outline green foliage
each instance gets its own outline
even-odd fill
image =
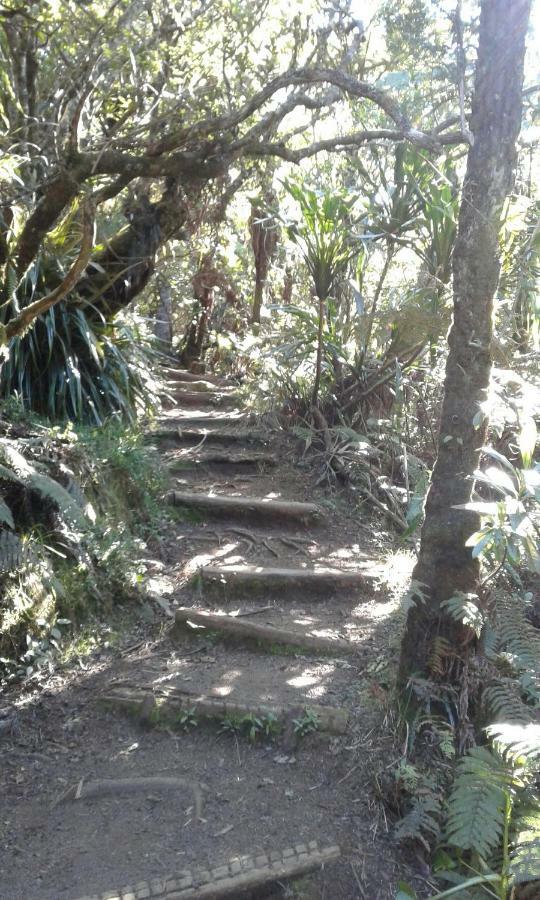
[[[144,445],[140,434],[117,423],[98,430],[87,428],[48,429],[41,424],[27,423],[27,437],[19,440],[0,438],[0,484],[5,508],[0,535],[0,668],[5,678],[38,677],[40,666],[52,667],[63,639],[93,611],[112,609],[112,604],[133,596],[144,576],[146,546],[143,538],[155,531],[155,521],[163,516],[158,499],[165,483],[154,452]],[[70,629],[57,633],[59,625],[66,624]]]
[[[228,734],[245,736],[252,744],[261,738],[272,739],[281,729],[281,725],[277,716],[272,713],[260,714],[250,713],[243,716],[226,715],[221,722],[220,731]]]
[[[445,829],[445,849],[439,850],[434,859],[434,868],[438,876],[455,886],[431,896],[431,900],[454,896],[473,899],[485,893],[475,894],[476,888],[485,888],[500,900],[508,900],[513,885],[540,882],[540,799],[536,782],[540,752],[540,726],[532,723],[524,725],[502,723],[490,726],[487,731],[492,746],[472,747],[458,763],[453,783],[448,796]],[[424,797],[416,798],[411,812],[397,825],[400,838],[416,838],[431,826],[430,813],[434,813],[433,830],[437,822],[437,809],[432,810],[428,801],[426,813]],[[414,891],[403,884],[404,896],[415,897]]]
[[[446,836],[452,845],[463,850],[473,850],[486,859],[500,841],[505,823],[505,792],[508,785],[508,771],[502,760],[487,747],[474,747],[458,764],[456,776],[448,801],[448,816],[446,828]]]
[[[134,422],[138,412],[153,408],[156,388],[149,374],[156,361],[152,348],[139,325],[119,321],[109,325],[97,310],[60,303],[36,320],[34,327],[24,336],[11,340],[8,357],[0,369],[0,396],[8,397],[16,393],[27,410],[32,410],[55,421],[68,419],[101,425],[112,416]]]
[[[431,792],[425,796],[415,797],[412,801],[410,809],[399,821],[394,832],[397,840],[401,842],[418,841],[429,851],[431,845],[439,839],[441,827],[440,825],[442,801]]]
[[[536,200],[521,196],[512,198],[508,200],[500,239],[502,255],[500,293],[506,300],[502,315],[507,321],[513,339],[522,350],[531,345],[537,350],[540,345],[540,305],[539,301],[540,265],[540,229],[539,225],[540,203]]]
[[[306,708],[303,715],[293,720],[294,733],[299,737],[304,737],[318,730],[319,726],[319,720],[315,711],[309,708]]]
[[[186,732],[198,726],[199,722],[197,715],[197,711],[196,707],[191,707],[182,710],[177,717],[177,725]]]
[[[492,448],[485,448],[484,452],[498,464],[483,471],[475,471],[474,476],[478,484],[487,486],[499,499],[492,501],[474,501],[460,506],[482,515],[482,527],[468,539],[467,546],[471,546],[473,558],[484,558],[492,564],[507,565],[513,570],[523,563],[540,573],[540,555],[538,551],[536,521],[540,512],[540,465],[522,469],[515,466],[503,455]],[[536,426],[532,419],[526,418],[519,436],[521,454],[525,464],[531,464],[536,442]]]
[[[355,195],[349,195],[335,191],[322,193],[314,190],[301,183],[295,183],[289,180],[284,185],[291,197],[297,202],[301,216],[301,222],[287,225],[287,235],[299,248],[312,279],[316,295],[321,301],[326,301],[331,294],[339,277],[343,275],[352,258],[361,252],[361,244],[358,239],[354,240],[351,230],[351,222],[358,199]]]
[[[68,526],[80,529],[84,529],[87,524],[83,511],[64,487],[44,472],[38,471],[19,450],[14,442],[7,439],[0,439],[0,482],[14,482],[24,489],[38,493],[43,500],[53,503],[61,517]]]

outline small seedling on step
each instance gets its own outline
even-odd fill
[[[183,710],[178,714],[177,724],[186,732],[198,725],[198,721],[195,707],[191,707]]]
[[[306,708],[303,716],[293,720],[295,734],[299,737],[304,737],[311,733],[315,732],[319,726],[319,722],[317,714],[312,710]]]

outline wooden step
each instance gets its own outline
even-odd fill
[[[165,381],[165,386],[171,393],[186,390],[191,392],[204,393],[209,392],[229,394],[236,389],[232,386],[220,385],[204,380],[193,381],[185,383],[185,387],[175,379]]]
[[[205,865],[182,870],[170,877],[160,877],[85,897],[78,900],[120,900],[124,898],[151,898],[155,900],[221,900],[228,897],[234,900],[256,891],[259,897],[259,890],[277,882],[281,883],[307,874],[338,860],[340,856],[340,846],[328,846],[320,849],[316,841],[311,841],[307,844],[301,843],[288,848],[268,852],[238,855],[218,864]]]
[[[264,717],[270,715],[283,726],[291,716],[299,716],[303,710],[312,712],[316,718],[318,730],[334,734],[345,734],[348,722],[348,711],[340,707],[323,706],[315,704],[296,704],[293,708],[287,704],[280,706],[259,703],[257,697],[251,703],[239,703],[221,697],[184,690],[174,687],[166,687],[154,690],[148,686],[132,686],[123,684],[119,686],[112,685],[99,699],[105,705],[121,708],[133,714],[145,717],[146,721],[167,724],[174,723],[181,711],[194,708],[196,717],[222,720],[228,717],[242,718],[251,715]]]
[[[176,390],[170,394],[172,400],[180,406],[199,407],[205,407],[209,406],[216,407],[231,406],[240,401],[236,394],[216,391],[199,392],[187,390]]]
[[[245,589],[270,591],[278,589],[308,589],[315,592],[330,592],[349,588],[366,583],[366,573],[355,571],[345,571],[331,568],[305,569],[282,568],[243,564],[241,565],[204,566],[199,569],[199,574],[205,586],[230,587],[236,590]]]
[[[283,519],[304,522],[310,521],[320,518],[322,514],[319,508],[314,504],[291,501],[222,495],[212,495],[190,492],[172,491],[168,496],[168,500],[171,504],[182,506],[207,512],[215,516],[230,516],[261,519]]]
[[[160,425],[180,427],[188,426],[194,428],[205,428],[210,426],[213,428],[230,428],[235,429],[239,427],[248,425],[250,421],[250,416],[240,412],[234,412],[218,409],[195,415],[190,414],[186,409],[186,411],[175,409],[165,410],[157,420]]]
[[[236,616],[183,608],[175,611],[175,623],[178,630],[189,630],[192,625],[196,627],[197,634],[201,634],[201,629],[220,632],[225,636],[233,640],[261,642],[265,644],[293,646],[319,653],[330,653],[334,655],[341,655],[354,652],[355,644],[340,638],[334,639],[304,632],[295,631],[270,625],[251,622]]]
[[[167,440],[175,443],[198,444],[204,441],[208,443],[253,443],[266,444],[269,439],[268,435],[261,431],[243,429],[197,428],[183,427],[179,425],[174,428],[159,428],[146,434],[145,441],[158,440]]]
[[[165,377],[173,379],[177,382],[183,382],[188,383],[204,381],[210,383],[215,386],[224,386],[232,384],[226,379],[210,374],[199,374],[190,372],[184,369],[172,367],[161,367],[161,371]]]
[[[170,473],[181,473],[194,466],[214,465],[221,466],[232,466],[240,468],[247,467],[274,467],[278,464],[278,460],[270,454],[257,452],[250,452],[229,453],[216,451],[201,449],[195,451],[195,455],[186,455],[180,458],[175,458],[166,463]]]

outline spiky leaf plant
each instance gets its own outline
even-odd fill
[[[353,256],[360,252],[360,241],[352,241],[350,228],[357,197],[330,191],[323,193],[312,190],[305,185],[287,181],[284,185],[289,194],[297,202],[302,220],[297,223],[288,223],[287,236],[298,246],[311,277],[318,305],[317,350],[315,369],[315,378],[312,395],[312,406],[317,404],[321,375],[323,352],[325,308],[339,278],[343,276]]]
[[[13,340],[9,348],[9,356],[0,370],[0,395],[7,397],[16,394],[26,408],[56,421],[69,419],[101,425],[110,416],[133,421],[138,411],[155,403],[149,374],[155,355],[138,327],[122,322],[108,324],[98,312],[61,302],[37,320],[34,327],[24,336]]]

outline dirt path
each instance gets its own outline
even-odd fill
[[[381,733],[375,672],[387,650],[389,623],[395,605],[378,585],[382,544],[376,533],[357,521],[345,497],[329,497],[298,467],[291,447],[281,435],[264,433],[235,409],[235,395],[201,389],[172,381],[176,404],[165,414],[155,437],[170,468],[178,522],[162,540],[164,564],[157,564],[147,586],[156,608],[146,607],[148,621],[129,635],[121,651],[106,651],[77,670],[52,677],[44,693],[20,695],[17,730],[3,737],[0,810],[0,896],[5,900],[75,900],[80,897],[186,897],[225,896],[223,885],[230,882],[228,896],[240,896],[255,872],[274,879],[268,896],[334,900],[393,898],[396,876],[405,874],[386,822],[383,805],[373,795],[373,774],[387,755],[393,761],[391,741]],[[256,636],[221,634],[219,618],[204,626],[173,621],[176,608],[229,615],[227,621],[261,626]],[[272,501],[316,504],[319,514],[312,516],[307,506],[282,511]],[[205,510],[184,494],[213,496]],[[284,887],[288,874],[315,869]],[[249,508],[248,498],[265,499],[264,508]],[[237,503],[218,505],[222,497],[240,498]]]

